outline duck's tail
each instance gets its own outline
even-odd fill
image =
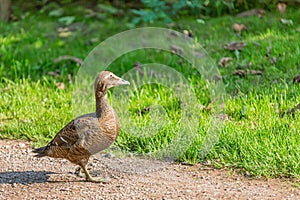
[[[48,155],[46,154],[45,150],[47,146],[45,146],[43,147],[37,148],[32,150],[33,153],[35,153],[37,154],[33,156],[35,157],[39,157],[37,158],[43,157]]]

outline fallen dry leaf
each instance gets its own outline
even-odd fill
[[[15,15],[11,13],[9,17],[9,21],[18,21],[18,17]]]
[[[272,46],[268,46],[265,56],[265,57],[269,57],[271,54],[272,50]]]
[[[201,58],[205,57],[206,54],[204,53],[198,52],[196,51],[191,52],[194,53],[192,54],[199,58]]]
[[[293,21],[290,19],[285,19],[281,18],[280,21],[282,24],[287,25],[293,25]]]
[[[134,65],[133,68],[138,71],[141,76],[145,75],[144,74],[144,70],[142,68],[142,62],[141,64],[138,60]]]
[[[184,64],[183,63],[183,60],[182,59],[178,59],[177,63],[180,65]]]
[[[62,27],[60,27],[56,30],[59,32],[66,32],[70,31],[68,27],[63,27],[65,28]]]
[[[170,48],[170,49],[172,53],[181,55],[183,53],[183,49],[182,48],[175,45],[171,45]]]
[[[234,41],[228,44],[225,44],[225,47],[224,48],[231,51],[238,50],[240,51],[241,50],[246,46],[246,43],[244,42],[236,42]]]
[[[224,114],[220,114],[216,117],[219,119],[223,121],[231,121],[231,120],[229,116],[230,115]]]
[[[261,44],[258,42],[254,41],[253,44],[258,47],[261,47]]]
[[[232,26],[232,29],[236,32],[240,33],[244,30],[247,30],[247,27],[243,24],[234,23]]]
[[[171,37],[180,37],[180,33],[176,31],[171,31],[170,34]],[[171,28],[170,26],[169,28]]]
[[[74,32],[70,31],[71,30],[67,27],[63,27],[65,28],[60,27],[56,30],[60,33],[58,33],[59,37],[66,38],[64,37],[68,37],[74,34],[72,33]]]
[[[72,81],[73,83],[72,79],[72,75],[70,74],[68,74],[68,81],[71,85]]]
[[[56,85],[57,88],[61,90],[65,90],[66,88],[65,84],[62,82],[57,82]]]
[[[231,64],[232,58],[230,57],[223,57],[223,59],[222,57],[218,63],[219,66],[223,67],[227,67],[231,65],[232,63]]]
[[[201,105],[203,104],[198,104],[197,108],[198,107],[201,111],[209,111],[207,112],[211,111],[212,107],[215,102],[215,100],[211,100],[213,101],[209,102],[207,106]]]
[[[134,68],[137,69],[141,69],[142,65],[138,60],[134,65]]]
[[[68,37],[74,34],[72,33],[74,32],[69,31],[67,32],[61,32],[59,33],[59,37],[66,38],[64,37]]]
[[[281,2],[277,4],[276,7],[278,12],[282,14],[286,12],[287,5],[285,3],[281,3]]]
[[[247,75],[245,74],[247,74],[245,70],[237,69],[239,70],[237,70],[231,73],[233,74],[231,75],[243,77]]]
[[[219,81],[222,80],[222,77],[218,75],[214,75],[212,79],[215,81]]]
[[[192,32],[189,30],[183,30],[183,34],[191,38],[193,38],[194,37]]]
[[[271,57],[270,60],[271,65],[273,65],[277,62],[277,58],[275,57]]]
[[[51,76],[58,77],[60,75],[60,71],[58,68],[57,70],[48,72],[47,74]]]
[[[235,71],[231,74],[236,76],[245,77],[247,75],[261,75],[264,73],[260,70],[245,70],[239,69]]]
[[[79,58],[73,56],[67,55],[63,55],[65,56],[61,56],[53,60],[55,61],[52,62],[56,63],[60,62],[64,60],[70,60],[74,62],[80,64],[78,65],[82,65],[83,64],[83,60]]]
[[[293,83],[300,83],[300,74],[296,76],[293,78]]]
[[[261,75],[264,73],[260,70],[250,70],[249,69],[248,74],[253,75]]]
[[[285,112],[281,113],[281,116],[284,116],[285,114],[289,114],[293,116],[294,118],[295,112],[299,111],[297,112],[300,112],[300,103],[293,108]]]
[[[249,70],[252,64],[253,63],[249,62],[243,65],[239,64],[238,65],[238,69],[245,69],[248,68]]]
[[[201,111],[207,111],[207,112],[211,111],[212,107],[212,102],[211,102],[206,106],[199,104],[198,107]]]
[[[9,91],[10,89],[10,87],[8,86],[4,87],[6,88],[0,89],[0,93],[4,91]]]
[[[140,112],[139,112],[142,116],[150,112],[151,108],[151,106],[147,106],[149,107],[145,107],[144,109],[140,110]]]
[[[250,9],[252,10],[245,11],[240,13],[235,16],[239,17],[243,17],[254,16],[258,16],[259,18],[263,16],[265,12],[265,10],[261,9]]]

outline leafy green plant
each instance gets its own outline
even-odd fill
[[[144,9],[132,9],[131,12],[137,16],[131,21],[132,26],[134,26],[139,23],[141,22],[152,23],[157,20],[162,20],[166,23],[168,23],[173,22],[171,18],[175,16],[180,11],[184,8],[189,8],[193,9],[200,8],[202,7],[200,3],[196,3],[199,1],[191,1],[181,0],[176,2],[171,5],[167,4],[167,2],[159,0],[141,0],[145,7]]]
[[[246,10],[259,7],[260,8],[265,8],[270,9],[275,7],[277,1],[271,0],[264,0],[259,2],[252,0],[188,0],[171,0],[167,1],[159,0],[140,0],[144,7],[139,9],[132,9],[131,12],[136,16],[131,20],[130,26],[133,27],[142,22],[147,23],[152,23],[158,20],[162,20],[166,23],[169,23],[173,21],[173,19],[181,15],[192,15],[196,17],[201,15],[212,16],[220,16],[226,14],[234,14]]]

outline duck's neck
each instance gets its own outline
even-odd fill
[[[95,94],[96,98],[96,116],[99,117],[104,113],[106,112],[107,108],[109,108],[109,105],[107,96],[107,92],[100,94],[99,93],[97,94],[98,93]]]

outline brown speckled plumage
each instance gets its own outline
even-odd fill
[[[112,73],[107,71],[102,71],[97,77],[94,84],[96,103],[96,112],[81,116],[73,120],[63,128],[61,129],[50,143],[44,147],[32,150],[36,153],[35,157],[42,157],[47,156],[55,158],[64,158],[75,164],[80,166],[83,170],[88,181],[100,181],[102,180],[97,180],[91,177],[86,169],[87,164],[90,156],[101,151],[111,145],[115,140],[119,133],[120,127],[117,115],[113,109],[108,103],[107,94],[108,89],[115,86],[129,84],[129,82],[118,77]]]

